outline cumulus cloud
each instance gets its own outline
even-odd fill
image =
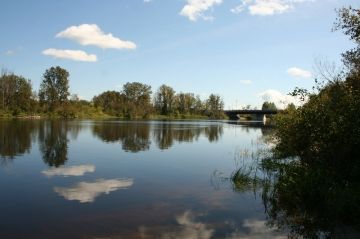
[[[66,50],[50,48],[43,51],[42,52],[43,55],[52,56],[56,58],[68,59],[76,61],[92,62],[96,62],[97,60],[97,56],[93,54],[89,54],[83,51],[79,50]]]
[[[56,176],[66,176],[64,177],[73,176],[82,176],[86,173],[90,173],[95,171],[95,166],[93,165],[80,165],[76,166],[66,167],[52,168],[42,171],[43,174],[49,177]]]
[[[125,189],[131,187],[133,184],[133,179],[112,179],[110,180],[100,179],[93,182],[81,182],[71,187],[54,187],[54,191],[68,200],[75,200],[81,203],[87,203],[94,202],[96,198],[102,194],[108,194],[111,192],[121,189]]]
[[[253,15],[260,15],[264,16],[277,14],[281,14],[289,11],[290,10],[295,8],[297,4],[301,3],[315,1],[313,0],[242,0],[241,4],[240,4],[232,9],[230,11],[236,14],[240,13],[246,8],[247,8],[250,14]]]
[[[267,90],[259,94],[258,96],[260,96],[264,102],[266,101],[275,103],[278,108],[282,109],[286,107],[287,105],[292,103],[296,106],[300,106],[303,102],[301,101],[299,97],[296,97],[288,95],[283,94],[280,92],[276,90],[270,89]]]
[[[287,72],[288,74],[295,77],[306,78],[310,78],[312,77],[312,73],[309,71],[304,70],[296,67],[292,67],[287,70]]]
[[[222,2],[222,0],[187,0],[187,3],[183,8],[180,13],[180,15],[187,17],[188,19],[192,21],[196,21],[200,18],[204,19],[205,20],[210,20],[214,18],[204,15],[204,13],[216,5],[220,5]]]
[[[250,80],[240,80],[240,83],[246,85],[252,84],[252,81]]]
[[[72,40],[84,46],[91,45],[99,47],[105,49],[111,48],[116,49],[136,49],[136,45],[134,42],[122,40],[114,36],[110,33],[106,34],[95,24],[81,24],[83,25],[69,27],[63,31],[59,32],[56,36],[58,38],[64,38]]]

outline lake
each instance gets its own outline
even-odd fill
[[[267,226],[264,206],[258,189],[235,190],[230,177],[238,167],[253,164],[251,154],[257,150],[267,129],[250,124],[246,126],[218,121],[43,121],[19,121],[0,121],[1,158],[0,163],[0,238],[177,238],[283,238],[286,234],[273,230]]]

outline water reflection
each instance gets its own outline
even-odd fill
[[[95,166],[93,165],[80,165],[76,166],[66,167],[61,167],[57,168],[55,167],[42,171],[43,174],[48,177],[59,176],[66,176],[64,177],[73,176],[82,176],[86,173],[90,173],[95,172]]]
[[[242,225],[242,230],[236,230],[226,237],[226,239],[252,239],[265,238],[280,239],[284,239],[288,237],[282,233],[276,231],[275,229],[268,226],[266,220],[249,219],[245,219]]]
[[[173,231],[163,232],[161,236],[161,238],[166,239],[174,238],[179,239],[186,239],[190,238],[199,239],[207,239],[211,238],[214,232],[214,230],[213,229],[209,229],[207,225],[204,223],[200,222],[196,222],[195,214],[191,211],[187,211],[182,214],[176,217],[176,221],[178,225]]]
[[[269,224],[273,225],[279,228],[289,230],[290,237],[317,238],[360,238],[360,185],[358,179],[353,180],[340,175],[332,170],[330,171],[324,168],[319,168],[306,167],[296,162],[292,162],[284,164],[271,164],[267,161],[266,169],[272,169],[271,174],[273,176],[268,179],[268,186],[263,188],[263,200],[269,220]]]
[[[236,169],[230,177],[234,191],[241,193],[253,192],[254,196],[262,199],[267,217],[266,225],[288,233],[288,238],[360,238],[360,184],[358,178],[353,176],[359,171],[350,169],[346,174],[339,169],[335,170],[328,164],[317,163],[315,167],[304,164],[297,158],[277,159],[269,148],[272,144],[271,130],[263,129],[261,142],[247,149],[239,149],[235,157]],[[218,181],[228,179],[221,174],[213,172],[215,176],[219,177]]]
[[[221,136],[223,132],[223,126],[220,124],[210,124],[205,127],[201,127],[194,125],[183,124],[179,123],[175,124],[167,123],[157,125],[157,129],[153,131],[154,135],[154,140],[159,149],[163,149],[162,150],[170,148],[176,142],[180,143],[183,142],[190,142],[197,141],[202,134],[207,137],[210,142],[216,142]]]
[[[175,143],[188,142],[192,142],[197,139],[202,135],[208,138],[209,142],[215,142],[219,140],[223,133],[223,128],[222,124],[211,124],[204,126],[180,123],[172,122],[109,122],[103,121],[105,122],[100,122],[93,125],[93,134],[101,139],[105,142],[109,142],[113,143],[117,142],[121,143],[123,150],[133,152],[145,151],[149,150],[151,143],[151,138],[150,131],[153,132],[153,140],[158,148],[163,150],[172,147]]]
[[[65,164],[68,159],[68,145],[67,130],[67,126],[66,122],[62,121],[51,121],[49,122],[42,122],[42,126],[39,129],[39,147],[42,154],[43,160],[47,165],[51,166],[58,167]]]
[[[263,238],[284,239],[288,237],[282,233],[277,231],[267,225],[266,220],[262,220],[250,218],[244,219],[242,223],[237,226],[228,221],[222,222],[223,223],[201,222],[199,218],[205,221],[209,220],[206,213],[196,213],[190,210],[188,210],[175,217],[175,225],[166,227],[157,227],[156,225],[150,228],[143,226],[139,228],[140,238],[150,238],[173,239],[208,239],[213,238],[236,239],[254,239]]]
[[[8,162],[13,160],[16,156],[24,154],[29,152],[31,147],[33,134],[36,128],[36,122],[31,121],[12,120],[14,121],[2,121],[0,125],[0,156],[1,154],[0,163],[5,166]]]
[[[75,200],[81,203],[89,203],[94,202],[96,198],[102,194],[108,194],[111,192],[121,189],[127,189],[133,185],[133,179],[113,179],[107,180],[103,179],[99,179],[94,182],[80,182],[70,187],[54,187],[54,191],[68,200]]]
[[[100,122],[93,125],[93,134],[101,139],[105,142],[110,142],[112,143],[117,142],[121,143],[123,150],[133,152],[145,151],[149,149],[151,143],[149,135],[150,135],[150,124],[146,123],[142,123],[126,122],[120,124],[116,122],[108,122]]]

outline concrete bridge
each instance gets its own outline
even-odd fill
[[[232,120],[237,120],[239,119],[241,115],[256,115],[256,117],[258,120],[262,120],[265,124],[266,120],[266,115],[273,115],[278,113],[280,111],[276,110],[225,110],[224,113]]]

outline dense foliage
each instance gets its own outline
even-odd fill
[[[275,152],[278,157],[283,158],[291,156],[298,156],[302,162],[307,164],[324,163],[332,166],[338,170],[344,167],[352,168],[360,163],[360,119],[359,115],[360,107],[360,66],[355,62],[360,61],[359,47],[360,45],[360,39],[359,34],[360,30],[360,11],[349,8],[340,10],[339,13],[340,18],[336,25],[337,29],[343,29],[357,45],[358,47],[344,54],[344,61],[348,68],[347,72],[342,75],[334,75],[332,80],[328,82],[323,86],[319,88],[319,92],[308,95],[308,100],[301,108],[289,110],[286,113],[279,116],[276,137],[278,141]],[[354,58],[355,54],[359,56]]]
[[[339,17],[335,25],[335,30],[343,30],[356,44],[355,48],[343,54],[343,59],[346,69],[343,73],[334,75],[330,81],[316,87],[319,91],[309,94],[299,88],[293,92],[308,100],[303,106],[298,108],[290,107],[277,117],[275,133],[276,146],[273,151],[273,156],[262,160],[262,166],[269,177],[264,181],[262,196],[268,218],[269,224],[288,231],[291,238],[359,238],[360,222],[360,116],[360,9],[344,8],[338,11]]]
[[[151,86],[138,82],[128,82],[124,84],[121,91],[106,91],[96,96],[90,101],[82,100],[75,94],[70,97],[69,84],[70,73],[65,69],[57,66],[47,69],[44,73],[38,94],[32,91],[32,87],[31,82],[23,77],[13,74],[3,73],[0,77],[0,117],[32,117],[45,116],[65,118],[83,118],[106,117],[137,118],[197,118],[201,117],[208,118],[224,118],[223,109],[223,102],[220,96],[211,93],[208,99],[203,101],[192,93],[176,93],[172,87],[164,85],[160,86],[153,97]]]
[[[277,110],[277,108],[275,104],[276,103],[270,102],[266,102],[268,101],[264,102],[262,106],[262,110]]]
[[[8,113],[10,114],[17,115],[23,112],[29,112],[35,108],[35,100],[32,94],[32,89],[31,82],[22,77],[12,74],[3,73],[0,77],[0,93],[1,91],[0,100],[0,107],[2,114]]]
[[[62,106],[67,100],[69,95],[69,73],[64,69],[58,66],[56,67],[52,67],[46,70],[43,76],[43,80],[40,86],[39,97],[40,103],[44,106],[46,110],[53,111],[59,106]]]

